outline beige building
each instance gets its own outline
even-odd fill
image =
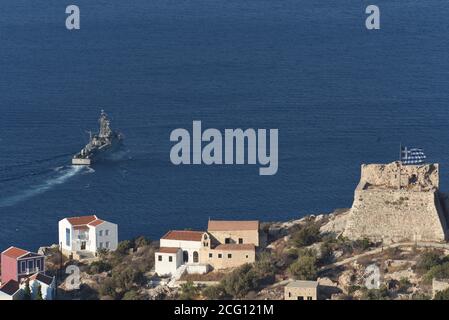
[[[207,263],[215,269],[224,269],[237,267],[245,263],[251,263],[255,262],[255,244],[220,244],[214,248],[206,247],[200,250],[200,261],[203,263]]]
[[[258,220],[250,221],[229,221],[209,220],[208,225],[208,232],[211,236],[214,243],[212,244],[253,244],[257,247],[262,246],[264,242],[260,236],[260,225]]]
[[[285,287],[284,292],[284,300],[317,300],[318,294],[318,289],[319,285],[317,281],[308,281],[296,280],[291,282]]]
[[[208,224],[208,232],[198,231],[173,230],[166,233],[160,240],[160,248],[155,254],[155,269],[157,274],[162,275],[172,275],[177,274],[184,270],[188,273],[205,273],[209,271],[209,267],[219,270],[238,267],[246,263],[253,263],[256,259],[256,247],[265,242],[260,238],[259,227],[259,221],[224,221],[210,220]]]

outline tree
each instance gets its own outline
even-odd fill
[[[134,245],[132,241],[128,240],[124,240],[124,241],[119,242],[117,247],[116,252],[123,255],[128,254],[130,249],[134,247]]]
[[[137,248],[145,246],[150,245],[151,241],[147,238],[143,236],[138,236],[134,241],[134,246],[137,250]]]
[[[244,264],[227,275],[222,279],[221,284],[228,295],[235,297],[241,298],[245,296],[248,292],[255,289],[258,285],[259,280],[255,271],[254,270],[252,265],[248,264]]]
[[[427,251],[422,254],[419,259],[416,266],[418,270],[422,272],[426,272],[430,270],[433,267],[438,265],[442,262],[440,256],[437,252],[433,251]]]
[[[23,300],[31,300],[32,296],[31,295],[31,290],[29,285],[29,281],[26,281],[24,290],[23,295]]]
[[[289,271],[294,278],[298,280],[316,280],[317,276],[317,258],[315,253],[311,250],[306,250],[301,253],[297,261],[290,265]]]
[[[296,247],[301,247],[308,246],[320,240],[320,234],[319,225],[315,223],[311,222],[312,223],[307,224],[300,229],[300,230],[293,234],[292,238],[293,242]]]
[[[39,284],[38,283],[36,298],[36,300],[43,300],[42,289],[41,285]]]

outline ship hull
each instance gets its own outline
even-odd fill
[[[82,166],[88,165],[86,166],[91,165],[92,162],[91,159],[87,158],[72,158],[72,165],[84,165]]]
[[[108,156],[119,149],[122,145],[122,139],[118,138],[118,139],[113,140],[111,144],[104,145],[98,148],[92,150],[86,157],[82,157],[78,154],[72,158],[72,165],[80,165],[87,166],[92,164],[97,161],[107,159]]]

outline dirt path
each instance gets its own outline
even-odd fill
[[[335,268],[355,261],[360,258],[380,253],[387,249],[399,247],[403,247],[414,246],[421,247],[434,248],[449,249],[449,244],[445,243],[421,242],[404,242],[402,243],[395,243],[371,250],[337,262],[322,267],[319,271],[323,271]]]

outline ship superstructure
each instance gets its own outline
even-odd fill
[[[98,160],[104,157],[111,152],[117,149],[122,143],[123,138],[121,133],[111,130],[110,125],[110,121],[106,113],[102,109],[99,121],[100,128],[98,133],[96,134],[89,133],[89,142],[80,152],[73,156],[72,161],[72,165],[89,165]]]

